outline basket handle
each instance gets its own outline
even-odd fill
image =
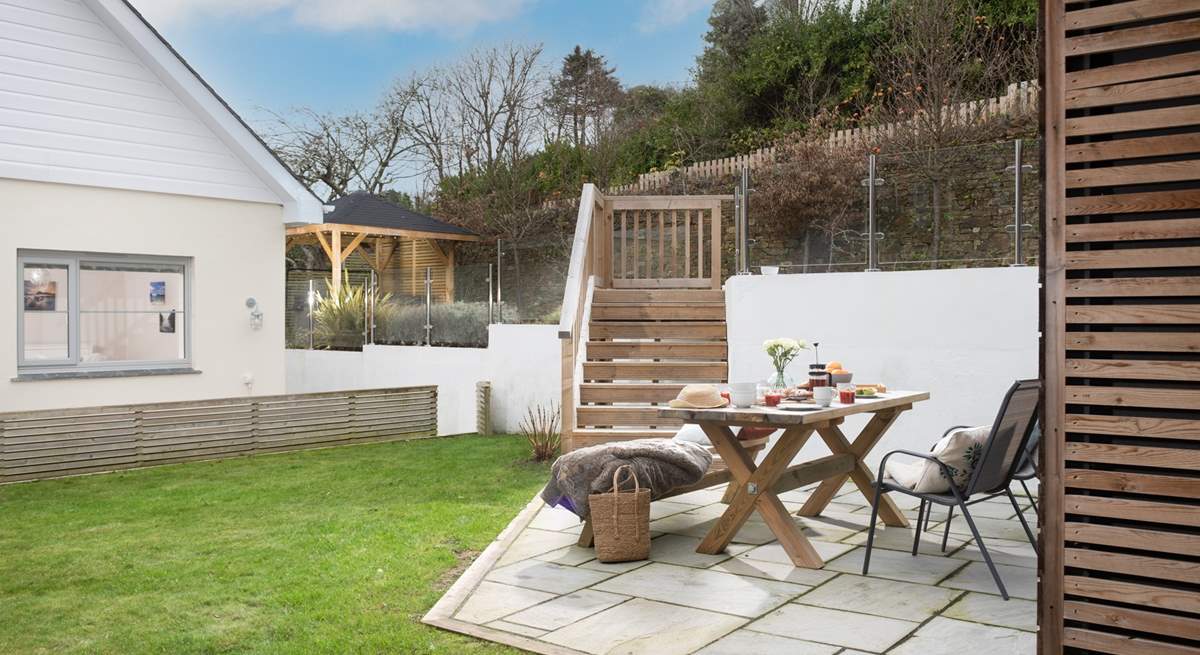
[[[630,478],[634,481],[634,492],[640,491],[639,481],[631,465],[626,464],[620,466],[614,470],[613,477],[612,493],[615,494],[619,493],[619,483],[618,479],[622,470],[627,470]]]
[[[634,493],[640,492],[640,484],[632,465],[625,464],[620,466],[614,470],[612,493],[615,496],[620,493],[618,478],[622,470],[627,470],[634,483]],[[613,524],[616,525],[618,520],[618,507],[619,503],[614,498],[613,507]],[[640,541],[642,534],[642,526],[639,520],[637,531],[635,535],[635,541]],[[620,540],[619,530],[616,539]]]

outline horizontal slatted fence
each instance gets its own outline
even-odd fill
[[[0,483],[68,476],[195,460],[219,459],[237,456],[376,441],[400,440],[436,436],[437,391],[435,386],[415,387],[272,396],[263,396],[166,403],[8,413],[0,414]]]
[[[1046,361],[1048,446],[1041,598],[1042,652],[1200,655],[1200,3],[1193,0],[1137,0],[1064,3],[1047,0],[1048,28],[1047,73],[1047,333]]]

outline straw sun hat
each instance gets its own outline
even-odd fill
[[[669,406],[673,408],[696,409],[709,409],[725,407],[729,402],[721,396],[715,385],[701,384],[685,385],[675,399],[670,401]]]

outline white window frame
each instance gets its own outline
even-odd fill
[[[190,369],[192,365],[192,257],[140,255],[21,249],[17,254],[17,313],[16,339],[18,374],[108,372],[177,369]],[[182,266],[183,270],[183,306],[182,328],[184,332],[184,357],[180,359],[162,360],[132,360],[93,362],[81,362],[79,358],[79,328],[81,309],[79,305],[79,273],[81,264],[88,263],[164,265]],[[26,264],[39,264],[66,265],[68,272],[68,358],[54,360],[28,360],[25,356],[25,334],[24,277]]]

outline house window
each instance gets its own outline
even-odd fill
[[[18,295],[18,360],[20,373],[154,369],[188,367],[190,358],[190,259],[182,258],[25,251],[18,252],[20,275]]]

